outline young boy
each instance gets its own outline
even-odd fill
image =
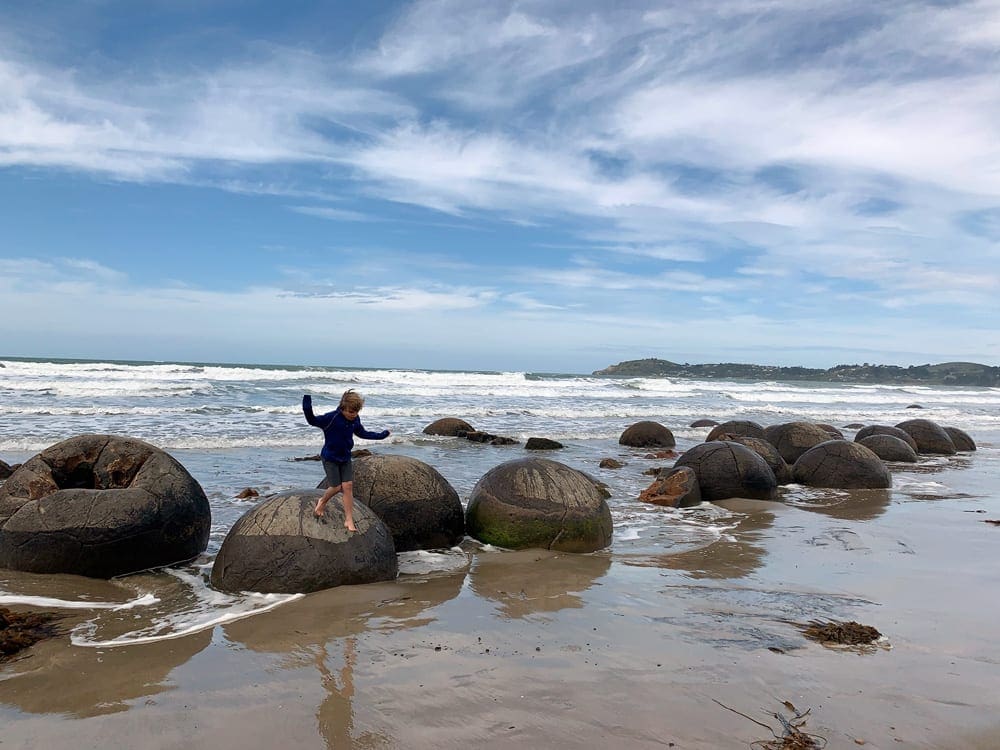
[[[388,429],[376,433],[365,430],[359,419],[359,413],[365,401],[360,394],[351,389],[344,393],[337,410],[317,417],[313,413],[311,395],[303,395],[302,407],[307,423],[323,429],[325,441],[321,454],[322,462],[329,486],[314,508],[314,516],[322,518],[326,505],[333,496],[342,490],[345,516],[345,527],[352,532],[356,531],[353,516],[353,474],[351,460],[354,435],[367,439],[382,440],[391,435]]]

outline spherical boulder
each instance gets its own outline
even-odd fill
[[[584,473],[558,462],[547,459],[531,457],[503,463],[488,471],[473,488],[466,511],[466,528],[469,535],[484,542],[511,549],[539,547],[568,552],[589,552],[607,547],[612,540],[612,525],[610,509],[592,479]]]
[[[731,437],[730,441],[738,443],[747,447],[763,458],[774,474],[778,485],[785,485],[792,482],[791,468],[782,457],[775,446],[763,439],[743,436]]]
[[[793,466],[793,476],[796,482],[809,486],[844,489],[882,489],[891,487],[891,476],[886,466],[876,454],[861,444],[842,440],[830,440],[813,447],[803,453]]]
[[[834,438],[827,430],[814,423],[797,421],[768,426],[764,431],[764,439],[776,447],[779,453],[790,466],[805,452],[814,446]]]
[[[951,439],[958,452],[976,451],[977,447],[975,441],[967,432],[955,427],[944,426],[944,429]]]
[[[463,508],[457,492],[435,468],[414,458],[400,455],[374,455],[354,462],[354,496],[363,503],[389,527],[397,552],[450,547],[461,541],[465,533]]]
[[[670,430],[662,424],[652,421],[641,421],[630,426],[620,435],[619,444],[632,447],[663,447],[670,448],[676,445],[675,437]]]
[[[952,455],[958,452],[949,434],[937,423],[927,419],[913,419],[899,423],[895,425],[910,435],[916,443],[918,453]]]
[[[423,430],[423,434],[443,436],[457,436],[461,433],[468,433],[476,431],[469,423],[459,418],[450,417],[446,417],[437,420],[426,426]]]
[[[339,496],[330,501],[322,518],[318,519],[312,514],[316,503],[323,493],[319,490],[292,490],[272,496],[243,515],[228,533],[216,557],[211,576],[212,585],[223,591],[252,591],[264,593],[305,593],[338,586],[393,580],[399,571],[390,529],[362,502],[355,502],[353,516],[357,531],[349,532],[344,525],[343,509]]]
[[[764,438],[764,428],[756,422],[748,420],[731,420],[717,425],[711,430],[706,438],[706,442],[709,442],[726,439],[722,436],[740,436]]]
[[[184,467],[164,451],[135,438],[86,433],[55,444],[23,463],[0,488],[0,567],[39,573],[65,573],[104,578],[190,560],[206,549],[211,525],[211,511],[204,491]]]
[[[700,504],[702,500],[697,475],[690,467],[678,467],[661,472],[649,487],[642,491],[639,496],[640,501],[662,506],[673,507],[688,507]]]
[[[719,424],[716,420],[710,419],[697,419],[688,426],[692,428],[707,427],[713,427]]]
[[[703,501],[712,501],[735,497],[758,499],[772,499],[777,485],[774,474],[763,458],[746,446],[734,442],[712,441],[697,445],[680,456],[675,464],[675,468],[687,466],[696,473]]]
[[[872,434],[856,442],[870,450],[884,461],[904,462],[913,463],[917,461],[917,454],[911,446],[900,438],[887,434]]]
[[[862,442],[864,439],[873,435],[883,434],[892,436],[902,440],[917,453],[917,443],[907,432],[895,426],[881,425],[869,425],[861,428],[854,437],[855,442]]]

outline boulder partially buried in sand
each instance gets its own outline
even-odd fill
[[[935,454],[952,455],[958,452],[951,438],[944,428],[931,420],[925,419],[914,419],[898,423],[896,427],[903,430],[913,438],[917,445],[917,452],[924,454]]]
[[[768,426],[764,431],[764,438],[777,448],[778,452],[790,466],[805,452],[816,445],[834,439],[833,435],[821,426],[810,422],[797,421]]]
[[[706,442],[711,442],[726,439],[721,436],[743,436],[760,438],[764,438],[764,429],[759,423],[749,420],[731,420],[717,425],[711,430],[706,438]]]
[[[443,436],[459,436],[460,433],[465,433],[474,432],[475,428],[465,421],[461,419],[452,417],[447,417],[439,419],[428,425],[423,430],[423,434]]]
[[[669,429],[662,424],[652,421],[641,421],[630,426],[620,435],[619,444],[632,447],[658,447],[671,448],[676,445],[675,437]]]
[[[275,495],[249,511],[238,520],[227,535],[216,558],[211,577],[212,585],[223,591],[253,591],[265,593],[305,593],[343,585],[369,583],[394,579],[399,571],[390,529],[362,502],[355,502],[353,514],[357,532],[349,532],[344,526],[343,510],[339,495],[329,502],[322,520],[313,517],[313,508],[323,493],[319,490],[292,490]]]
[[[904,441],[916,453],[918,449],[916,441],[905,431],[895,426],[881,425],[869,425],[861,428],[856,434],[854,438],[854,442],[861,442],[866,438],[875,435],[883,434],[892,436]]]
[[[782,457],[775,446],[766,440],[759,438],[737,436],[731,438],[731,442],[735,442],[747,447],[762,457],[774,473],[778,485],[785,485],[792,482],[791,468]]]
[[[465,533],[463,508],[457,492],[435,468],[414,458],[398,455],[374,455],[354,462],[354,496],[363,503],[390,528],[396,552],[450,547],[461,541]]]
[[[815,487],[846,489],[882,489],[891,487],[891,477],[887,467],[876,454],[861,444],[842,440],[830,440],[814,447],[804,453],[793,466],[793,476],[796,482]]]
[[[976,451],[977,449],[975,441],[967,432],[955,427],[944,426],[943,428],[952,440],[955,446],[957,451],[962,452]]]
[[[884,461],[904,462],[913,463],[917,461],[917,454],[911,446],[900,438],[887,434],[872,434],[856,442],[870,450]]]
[[[506,462],[488,471],[473,488],[466,512],[467,533],[480,541],[511,549],[538,547],[569,552],[589,552],[606,547],[612,540],[612,521],[609,507],[592,479],[582,472],[552,460],[532,457]]]
[[[774,474],[763,458],[746,446],[734,442],[712,441],[697,445],[680,456],[674,467],[690,467],[697,476],[703,500],[712,501],[738,497],[767,500],[773,497],[777,484]]]
[[[26,461],[0,488],[0,567],[39,573],[64,573],[103,578],[190,560],[206,549],[211,523],[211,511],[203,489],[181,465],[165,452],[145,442],[129,437],[89,434],[62,441]]]

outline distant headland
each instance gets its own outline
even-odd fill
[[[625,361],[591,373],[598,377],[664,377],[710,379],[787,380],[850,383],[949,385],[1000,387],[1000,367],[967,362],[954,362],[908,366],[863,364],[859,365],[838,365],[828,369],[788,367],[733,363],[705,364],[682,364],[655,358]]]

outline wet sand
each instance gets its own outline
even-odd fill
[[[828,748],[1000,748],[1000,644],[997,640],[1000,529],[981,521],[1000,517],[994,447],[982,446],[981,454],[945,460],[922,490],[836,494],[824,508],[733,499],[726,505],[745,514],[724,539],[674,555],[669,548],[575,556],[535,550],[512,553],[485,552],[470,545],[466,570],[411,576],[392,583],[340,588],[306,596],[277,609],[185,637],[123,648],[72,648],[64,636],[40,643],[19,660],[0,666],[0,744],[4,748],[52,747],[237,748],[511,747],[746,748],[752,741],[772,739],[767,730],[734,711],[781,731],[775,712],[792,717],[784,701],[809,714],[803,730],[826,739]],[[889,643],[862,651],[825,647],[806,639],[794,623],[813,619],[854,620],[880,629]]]

